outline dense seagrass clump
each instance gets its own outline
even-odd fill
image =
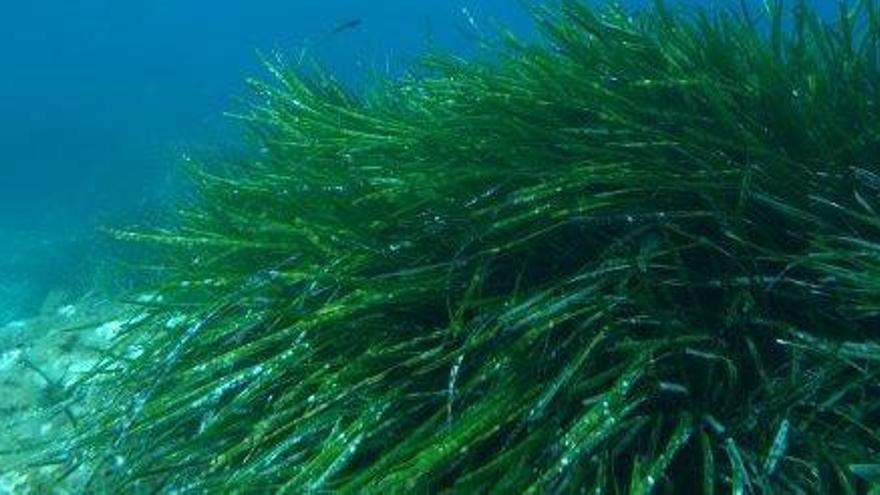
[[[600,11],[574,0],[536,14],[546,38],[533,46],[511,37],[483,63],[435,55],[426,58],[427,75],[378,84],[364,95],[352,95],[327,76],[269,63],[275,83],[252,83],[259,100],[246,116],[256,157],[221,167],[193,167],[196,198],[170,230],[121,235],[156,245],[166,279],[143,320],[129,327],[93,378],[106,407],[86,419],[67,449],[72,462],[95,467],[90,490],[107,492],[250,493],[270,492],[415,493],[865,493],[880,487],[880,4],[865,0],[826,24],[801,4],[789,12],[773,1],[755,15],[667,10],[662,2],[633,16],[613,6]]]

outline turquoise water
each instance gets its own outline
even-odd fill
[[[3,152],[0,168],[0,322],[32,315],[51,287],[71,284],[88,258],[111,256],[97,248],[96,227],[144,222],[173,201],[177,179],[175,170],[183,153],[196,154],[219,143],[234,142],[237,128],[222,112],[243,108],[238,98],[246,94],[245,77],[265,77],[256,53],[277,51],[292,59],[311,54],[354,88],[369,70],[399,74],[431,43],[463,54],[473,49],[475,29],[491,32],[496,22],[526,33],[532,28],[526,14],[512,1],[425,2],[337,0],[333,1],[185,2],[156,1],[122,5],[108,0],[87,0],[59,3],[25,2],[5,6],[0,22],[0,60],[5,67],[0,82],[0,148]],[[361,21],[357,26],[328,35],[351,20]]]

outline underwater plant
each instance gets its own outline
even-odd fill
[[[411,493],[878,493],[880,470],[880,4],[862,0],[825,23],[801,1],[790,12],[771,0],[759,16],[729,11],[680,13],[661,2],[634,14],[612,4],[600,10],[575,0],[535,11],[544,39],[531,45],[508,34],[484,61],[434,54],[423,59],[425,74],[377,83],[363,94],[353,94],[327,74],[269,61],[273,82],[250,81],[257,99],[240,117],[255,148],[253,157],[190,167],[194,195],[170,229],[118,232],[118,237],[155,246],[164,282],[147,303],[147,314],[122,332],[86,385],[97,389],[102,406],[86,416],[58,454],[71,468],[90,467],[89,492],[246,493],[272,492]]]

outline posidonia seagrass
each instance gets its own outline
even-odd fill
[[[218,171],[213,164],[192,167],[195,196],[172,229],[119,233],[120,237],[151,244],[164,256],[167,280],[145,319],[120,336],[103,372],[91,377],[108,402],[62,446],[72,464],[95,465],[91,491],[416,493],[453,491],[467,493],[859,493],[878,490],[880,428],[880,8],[874,0],[862,0],[826,23],[797,1],[790,11],[772,0],[757,13],[681,11],[660,2],[636,14],[611,5],[599,10],[574,0],[534,12],[545,38],[534,45],[508,36],[476,62],[433,53],[423,60],[423,74],[377,84],[362,94],[352,94],[326,74],[268,61],[272,82],[253,81],[254,107],[240,115],[256,148],[253,157]],[[119,365],[117,356],[134,343],[144,351]]]

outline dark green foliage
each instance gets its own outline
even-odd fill
[[[94,376],[107,402],[64,450],[97,469],[91,487],[95,491],[280,492],[481,493],[864,493],[876,486],[880,456],[880,7],[866,0],[826,25],[800,4],[791,16],[771,1],[761,18],[743,19],[734,14],[680,13],[660,3],[633,18],[614,6],[600,13],[574,0],[536,14],[547,40],[535,47],[510,38],[489,63],[433,55],[424,60],[429,76],[379,84],[365,97],[352,96],[325,74],[307,76],[278,62],[269,64],[275,83],[252,82],[259,102],[245,115],[258,156],[219,173],[213,167],[192,167],[197,197],[173,231],[119,235],[159,246],[168,280],[144,320],[118,340],[118,355],[135,345],[144,351]]]

